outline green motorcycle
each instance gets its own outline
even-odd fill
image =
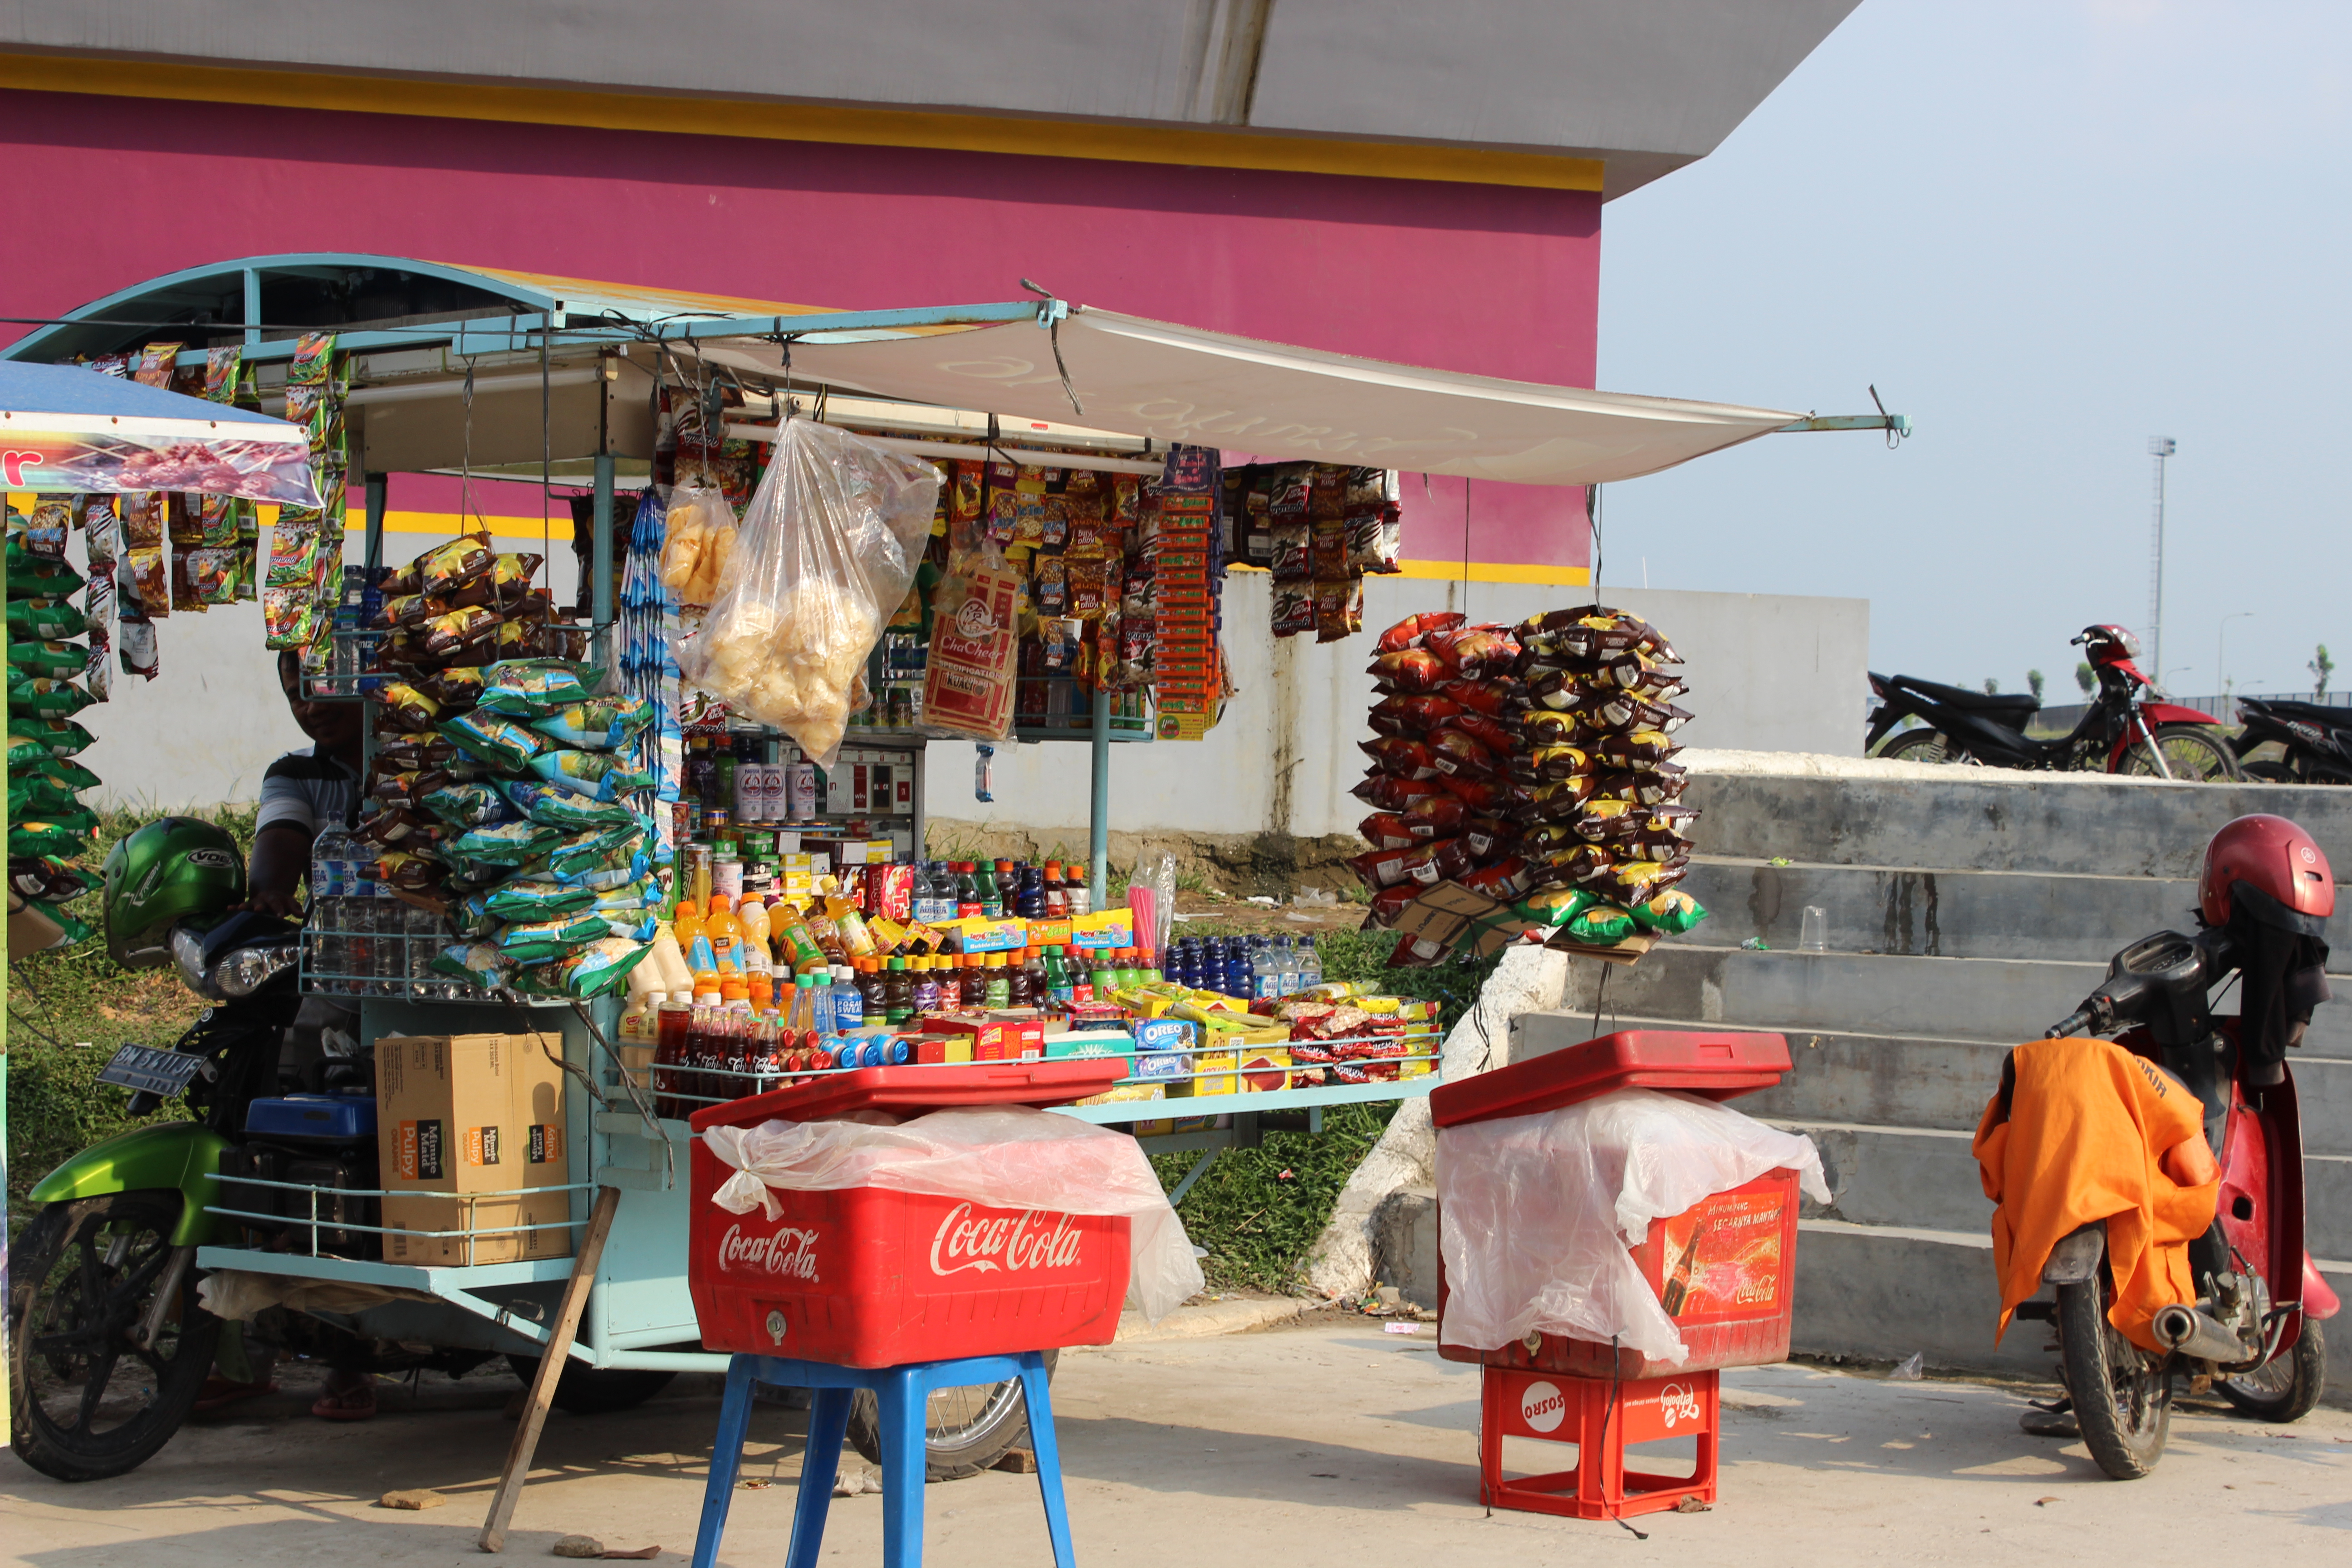
[[[222,827],[176,816],[147,826],[117,845],[104,865],[103,911],[109,954],[127,969],[176,965],[184,983],[213,1004],[170,1049],[124,1045],[100,1079],[131,1089],[131,1110],[142,1115],[177,1096],[194,1119],[141,1127],[88,1149],[43,1178],[30,1195],[45,1206],[9,1247],[8,1344],[14,1451],[30,1467],[65,1481],[124,1474],[163,1447],[191,1411],[207,1377],[223,1324],[197,1304],[195,1249],[228,1231],[208,1213],[223,1153],[237,1141],[249,1101],[279,1092],[278,1057],[299,1007],[299,927],[279,919],[232,909],[245,899],[244,868],[234,839]]]

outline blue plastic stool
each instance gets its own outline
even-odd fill
[[[1050,1402],[1048,1376],[1041,1352],[1033,1351],[867,1370],[738,1352],[730,1361],[691,1568],[715,1568],[745,1440],[755,1384],[812,1389],[814,1397],[786,1568],[816,1568],[854,1391],[873,1390],[879,1403],[883,1461],[885,1568],[920,1568],[923,1535],[927,1395],[935,1389],[1021,1380],[1055,1568],[1075,1568]]]

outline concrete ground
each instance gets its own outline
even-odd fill
[[[1438,1358],[1431,1324],[1391,1334],[1378,1322],[1324,1311],[1250,1333],[1162,1338],[1065,1354],[1055,1389],[1076,1545],[1081,1562],[1522,1564],[1571,1552],[1630,1557],[1664,1548],[1700,1561],[1806,1566],[1834,1561],[1993,1563],[2023,1551],[2096,1561],[2332,1553],[2352,1541],[2352,1413],[2326,1407],[2293,1428],[2252,1425],[2198,1400],[2175,1414],[2170,1447],[2154,1478],[2129,1485],[2103,1479],[2079,1444],[2025,1436],[2016,1425],[2029,1388],[1935,1380],[1907,1383],[1800,1364],[1727,1373],[1722,1500],[1712,1512],[1639,1519],[1647,1546],[1621,1526],[1482,1510],[1475,1500],[1476,1371]],[[503,1375],[424,1383],[416,1398],[388,1393],[374,1422],[335,1427],[300,1415],[298,1396],[184,1434],[153,1462],[120,1480],[68,1488],[0,1458],[0,1561],[48,1567],[466,1563],[512,1427],[498,1414],[516,1386]],[[507,1554],[543,1560],[557,1535],[585,1531],[616,1551],[658,1544],[667,1562],[690,1552],[716,1401],[713,1379],[679,1380],[665,1396],[628,1415],[551,1420]],[[1034,1479],[1001,1472],[929,1489],[928,1549],[933,1564],[1049,1563]],[[804,1413],[758,1410],[721,1560],[740,1566],[781,1561],[789,1532]],[[881,1500],[871,1494],[834,1500],[826,1561],[879,1563]],[[449,1505],[423,1513],[373,1507],[384,1489],[439,1488]],[[1559,1464],[1516,1441],[1506,1459],[1518,1472]]]

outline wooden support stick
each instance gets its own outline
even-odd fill
[[[478,1542],[479,1551],[495,1553],[502,1551],[506,1534],[535,1452],[557,1384],[564,1367],[621,1194],[618,1187],[600,1186],[579,1252],[530,1387],[504,1469]]]

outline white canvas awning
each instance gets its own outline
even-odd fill
[[[793,378],[1016,418],[1066,422],[1160,442],[1210,446],[1268,459],[1337,462],[1534,485],[1580,485],[1638,478],[1748,440],[1803,417],[1790,412],[1546,385],[1413,367],[1235,337],[1079,306],[1057,328],[1061,357],[1082,411],[1072,407],[1047,331],[1026,321],[850,342],[802,341],[792,350]],[[762,343],[751,354],[780,366],[782,352]]]

